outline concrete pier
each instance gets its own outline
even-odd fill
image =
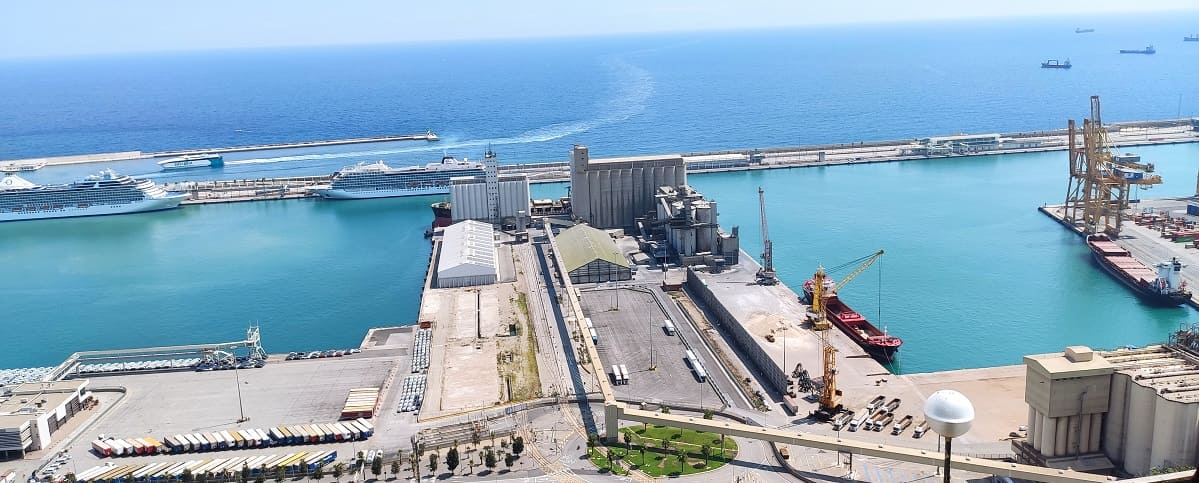
[[[354,138],[334,140],[324,140],[241,146],[154,152],[132,151],[109,153],[46,157],[6,160],[6,162],[25,163],[44,163],[48,166],[136,160],[199,154],[224,153],[326,146],[420,140],[433,142],[440,139],[432,130],[425,133],[401,135]]]

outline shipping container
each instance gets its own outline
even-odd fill
[[[676,333],[676,329],[672,321],[667,318],[664,322],[663,330],[664,329],[667,335],[673,335]]]
[[[1199,205],[1193,204],[1188,204],[1187,207],[1187,214],[1190,215],[1199,216]]]
[[[132,451],[132,447],[128,445],[123,441],[118,439],[110,439],[105,441],[112,449],[112,456],[128,456]]]
[[[352,440],[362,440],[362,432],[360,428],[355,424],[351,421],[343,421],[338,424],[341,424],[350,432]]]
[[[273,440],[280,443],[287,443],[290,438],[288,435],[285,435],[281,428],[277,427],[270,430],[270,435]]]
[[[177,439],[177,435],[170,435],[165,438],[165,442],[170,449],[171,453],[179,453],[184,452],[183,446],[179,440]]]
[[[92,476],[99,474],[104,471],[109,467],[105,465],[101,465],[87,469],[81,472],[76,475],[76,480],[79,482],[85,482],[89,481]]]
[[[149,447],[149,454],[157,454],[161,452],[165,452],[164,449],[163,444],[155,438],[151,437],[145,437],[140,440]]]
[[[184,438],[188,440],[191,446],[192,451],[204,451],[204,443],[199,436],[195,433],[184,434]]]
[[[354,421],[364,428],[367,433],[373,433],[374,427],[372,423],[368,420],[364,418],[358,418]]]
[[[598,334],[594,328],[589,328],[588,330],[593,342],[593,343],[598,344]]]
[[[240,430],[231,430],[225,432],[232,438],[233,442],[233,447],[238,448],[244,448],[249,447],[248,442],[241,434]]]
[[[99,440],[92,441],[92,448],[98,456],[105,457],[110,456],[112,452],[112,448],[104,442]]]
[[[121,440],[131,446],[133,450],[132,454],[141,455],[146,454],[147,450],[146,446],[135,438],[130,438]]]

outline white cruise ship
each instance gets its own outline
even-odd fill
[[[371,164],[362,163],[342,170],[334,174],[330,185],[311,187],[311,191],[326,199],[355,199],[448,194],[451,177],[484,175],[482,163],[456,159],[448,156],[437,163],[430,163],[424,166],[390,167],[381,161]]]
[[[15,175],[0,177],[0,221],[11,221],[134,213],[176,208],[189,195],[168,192],[151,181],[117,174],[111,170],[105,170],[82,181],[59,185],[37,185]]]

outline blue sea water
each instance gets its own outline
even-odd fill
[[[437,131],[443,141],[386,143],[229,154],[226,168],[164,175],[149,161],[109,163],[112,168],[162,181],[326,174],[350,163],[380,159],[397,164],[422,164],[446,154],[477,158],[490,144],[506,163],[565,159],[571,143],[587,143],[595,156],[727,149],[916,137],[951,133],[1051,129],[1085,116],[1089,94],[1103,96],[1105,121],[1199,116],[1199,46],[1180,41],[1199,20],[1199,13],[1138,16],[986,20],[600,38],[237,51],[0,61],[0,159],[131,150],[152,151]],[[1107,346],[1150,342],[1193,316],[1189,309],[1150,309],[1089,265],[1076,240],[1034,210],[1038,204],[1059,202],[1065,188],[1065,154],[1041,154],[696,176],[692,183],[719,201],[723,224],[741,224],[746,251],[758,253],[755,188],[766,186],[777,258],[784,280],[795,286],[819,263],[834,265],[885,247],[881,288],[866,275],[845,290],[847,301],[905,339],[900,370],[907,372],[1016,363],[1020,355],[1080,343]],[[74,350],[233,339],[256,319],[272,352],[355,345],[369,326],[413,322],[429,247],[420,237],[432,198],[341,203],[275,202],[198,207],[138,216],[0,224],[1,367],[55,363]],[[1139,149],[1160,166],[1168,185],[1144,196],[1191,194],[1199,153],[1193,144]],[[27,177],[36,182],[64,182],[97,170],[97,164],[46,168]],[[1075,67],[1068,71],[1039,69],[1039,61],[1069,57]],[[1117,49],[1156,44],[1155,56],[1119,55]],[[537,196],[561,193],[562,184],[535,187]],[[1073,34],[1073,25],[1097,28],[1094,34]]]

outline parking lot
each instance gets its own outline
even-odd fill
[[[91,388],[124,387],[127,394],[92,425],[82,432],[69,449],[75,467],[81,470],[102,462],[90,450],[90,442],[102,434],[112,437],[125,438],[148,436],[158,438],[171,434],[252,428],[266,428],[281,425],[336,421],[350,389],[381,386],[397,360],[398,351],[369,351],[347,357],[286,361],[273,361],[262,368],[199,372],[190,371],[103,377],[92,379]],[[245,456],[243,449],[211,453],[214,457]],[[372,447],[383,441],[374,438],[364,443],[344,444],[349,449],[357,446]],[[389,411],[387,400],[379,411],[384,415]],[[238,423],[244,412],[247,421]],[[132,457],[139,462],[148,458]]]
[[[622,400],[719,408],[723,403],[711,384],[716,384],[726,396],[735,402],[740,397],[730,392],[732,384],[718,367],[714,358],[701,343],[699,337],[674,306],[661,303],[665,296],[656,297],[651,291],[660,289],[653,287],[621,286],[617,298],[617,290],[608,288],[582,289],[581,300],[584,310],[592,321],[598,335],[597,349],[611,383],[611,365],[624,364],[629,373],[627,384],[613,386],[617,397]],[[689,346],[708,373],[710,382],[701,382],[684,358]],[[677,329],[675,335],[668,335],[663,328],[664,321],[671,318]]]

